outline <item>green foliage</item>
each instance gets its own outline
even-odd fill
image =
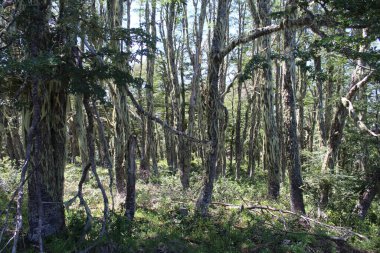
[[[80,240],[85,222],[85,211],[75,203],[73,207],[66,210],[66,221],[67,229],[65,233],[45,239],[45,248],[50,252],[68,252],[79,251],[93,245],[98,252],[106,248],[119,252],[248,252],[332,252],[340,250],[340,246],[326,239],[328,234],[324,227],[306,228],[299,224],[299,219],[265,211],[254,210],[226,209],[221,206],[212,206],[209,219],[205,219],[193,215],[194,201],[197,197],[201,179],[196,172],[192,175],[193,185],[186,193],[182,191],[178,175],[160,175],[159,184],[145,184],[139,181],[137,187],[137,211],[133,223],[125,219],[122,206],[118,206],[111,215],[108,229],[109,233],[107,239],[97,239],[99,234],[102,214],[101,194],[94,183],[94,179],[90,176],[90,181],[85,183],[83,193],[90,206],[94,218],[93,227],[84,240]],[[259,169],[255,178],[255,182],[248,181],[238,182],[226,178],[218,180],[215,184],[215,190],[214,201],[247,205],[263,198],[256,193],[266,191],[265,174]],[[379,232],[379,219],[376,215],[376,210],[380,211],[380,205],[375,203],[372,211],[364,222],[357,219],[353,221],[353,216],[347,216],[347,220],[343,220],[342,216],[349,215],[350,208],[344,209],[344,200],[346,204],[353,199],[346,196],[342,193],[336,192],[338,198],[342,198],[342,203],[338,203],[334,197],[335,208],[328,213],[332,222],[339,225],[353,225],[356,230],[367,235],[374,236],[369,242],[351,241],[358,247],[368,249],[377,249],[380,242],[375,235]],[[81,175],[81,168],[73,165],[69,164],[65,172],[65,200],[72,197],[76,190],[76,186]],[[287,209],[287,201],[285,197],[276,202],[265,201],[260,204]],[[108,193],[107,168],[98,168],[99,175]],[[1,178],[7,178],[7,182],[11,180],[12,176],[6,176],[14,170],[11,164],[1,170]],[[342,183],[335,187],[347,189],[348,185],[342,185],[346,178],[341,178]],[[31,245],[27,245],[23,252],[33,252]],[[283,196],[287,196],[288,192],[282,192]],[[288,189],[286,185],[282,189]]]
[[[8,157],[3,157],[0,161],[0,173],[1,177],[0,178],[0,193],[9,194],[14,193],[12,192],[16,189],[19,182],[19,171],[16,165],[15,166],[15,161],[11,161]],[[4,199],[0,198],[0,201]]]
[[[249,60],[244,66],[243,74],[240,77],[238,81],[243,82],[251,78],[252,78],[252,74],[254,70],[260,69],[264,69],[269,67],[268,62],[265,56],[261,55],[253,55]],[[283,54],[272,53],[270,57],[272,60],[275,59],[283,60],[284,58]]]
[[[101,82],[106,81],[112,81],[119,85],[141,86],[143,81],[139,78],[134,78],[128,65],[132,61],[136,61],[138,56],[145,55],[149,56],[150,47],[155,53],[154,42],[157,38],[153,38],[142,29],[138,28],[127,29],[123,28],[110,29],[101,16],[96,14],[90,3],[79,2],[69,0],[62,8],[59,14],[51,13],[55,18],[49,23],[42,18],[47,15],[34,6],[28,4],[20,8],[22,12],[14,19],[18,29],[12,34],[5,33],[10,36],[10,47],[0,51],[0,80],[8,85],[0,85],[10,92],[10,96],[33,75],[45,81],[57,80],[66,85],[68,91],[75,93],[87,93],[102,100],[106,95],[105,88]],[[94,45],[93,49],[82,48],[78,56],[74,52],[79,39]],[[39,38],[38,53],[31,53],[31,42],[37,35],[46,37]],[[123,52],[114,49],[116,43],[124,42],[126,46]],[[34,17],[40,24],[29,25],[29,20]],[[132,50],[132,45],[145,45],[140,49]],[[19,45],[14,41],[20,41]]]

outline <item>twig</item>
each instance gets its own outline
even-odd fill
[[[4,251],[9,244],[14,238],[14,236],[12,236],[0,251],[0,252],[4,252]]]
[[[242,72],[240,72],[236,74],[233,78],[229,85],[227,86],[226,90],[222,93],[220,97],[223,98],[226,94],[230,92],[230,90],[232,87],[235,81],[242,76]]]
[[[87,203],[83,197],[82,188],[83,190],[83,185],[86,179],[87,174],[91,166],[91,162],[85,166],[85,167],[82,172],[82,175],[80,180],[78,184],[78,190],[76,195],[71,199],[64,203],[65,207],[67,208],[77,199],[75,198],[79,198],[80,202],[80,205],[84,206],[84,207],[86,214],[86,222],[83,233],[81,238],[82,240],[87,232],[88,232],[92,225],[92,218],[91,211]]]
[[[252,210],[256,209],[261,210],[267,210],[289,214],[294,215],[305,220],[310,221],[328,228],[336,230],[340,230],[356,236],[361,239],[364,240],[368,241],[369,239],[365,236],[355,232],[348,228],[344,227],[335,226],[324,223],[312,218],[287,210],[280,209],[268,206],[256,205],[251,205],[253,206],[248,206],[243,208],[247,210]],[[227,203],[215,202],[210,203],[214,205],[219,205],[227,207],[234,209],[240,209],[241,207],[240,205],[236,205]]]

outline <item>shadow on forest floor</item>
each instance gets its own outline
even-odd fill
[[[103,204],[100,192],[96,185],[95,180],[91,177],[84,185],[83,194],[91,209],[94,218],[91,229],[81,241],[86,220],[86,216],[84,211],[77,201],[66,210],[66,223],[67,229],[64,234],[44,240],[46,252],[131,252],[135,253],[150,252],[164,253],[197,252],[376,252],[380,245],[379,240],[366,234],[370,238],[370,242],[363,242],[353,236],[347,241],[341,240],[342,236],[315,224],[304,224],[297,217],[267,210],[228,209],[227,207],[212,205],[210,209],[210,216],[205,220],[193,214],[194,206],[201,184],[201,175],[194,173],[192,177],[192,187],[187,192],[182,191],[178,176],[163,175],[158,179],[152,179],[150,184],[137,183],[137,209],[134,221],[130,223],[124,216],[124,197],[115,196],[115,208],[111,215],[108,225],[108,236],[99,240]],[[257,203],[283,209],[289,209],[289,203],[285,197],[275,202],[265,201],[266,183],[258,175],[255,184],[242,182],[237,182],[228,179],[218,180],[215,185],[214,201],[221,203],[228,203],[237,205]],[[77,186],[81,173],[80,167],[70,165],[66,167],[65,180],[65,201],[71,198],[76,192]],[[38,248],[21,240],[20,252],[38,252]],[[98,172],[104,185],[109,193],[107,169],[99,168]],[[24,218],[24,231],[27,231],[27,222]],[[352,245],[369,251],[355,249]],[[2,197],[1,203],[6,203]],[[10,223],[10,233],[13,228]],[[26,215],[26,204],[24,214]]]

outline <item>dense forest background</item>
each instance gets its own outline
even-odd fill
[[[105,1],[45,0],[1,0],[0,21],[0,252],[305,252],[374,252],[380,249],[380,95],[379,74],[380,2],[376,0],[209,0],[109,0]]]

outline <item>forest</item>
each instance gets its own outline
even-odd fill
[[[0,252],[221,252],[380,252],[380,0],[51,0],[0,0]]]

